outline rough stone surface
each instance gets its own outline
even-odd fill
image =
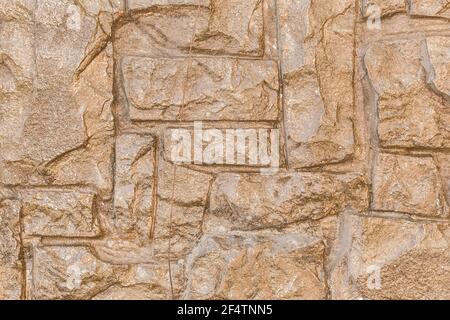
[[[98,223],[95,210],[94,195],[92,194],[79,192],[72,190],[48,190],[43,191],[39,190],[22,194],[22,207],[21,212],[23,227],[23,234],[33,236],[54,236],[77,237],[86,237],[98,235],[99,231]]]
[[[431,69],[434,65],[438,72],[435,80],[440,88],[445,67],[436,62],[438,54],[432,45],[430,50],[432,58],[427,58],[423,41],[411,40],[400,40],[386,43],[380,42],[370,46],[365,57],[365,61],[369,76],[375,91],[378,96],[377,103],[379,118],[378,133],[382,146],[397,147],[448,148],[450,144],[450,116],[448,112],[448,102],[441,96],[435,93],[427,83],[426,79],[428,74],[432,73],[430,77],[432,82],[435,74]],[[432,36],[431,43],[435,43],[436,39]],[[441,45],[446,45],[445,41],[441,41]]]
[[[316,166],[332,162],[339,162],[353,155],[354,144],[353,127],[354,98],[352,80],[354,69],[353,61],[355,12],[354,1],[280,1],[280,30],[281,34],[284,84],[285,120],[287,139],[287,155],[289,163],[295,168]]]
[[[272,61],[257,61],[223,58],[212,59],[208,58],[197,58],[190,60],[185,59],[177,60],[142,58],[131,58],[123,59],[122,65],[123,69],[125,89],[130,106],[130,117],[134,120],[178,120],[183,121],[206,120],[255,120],[277,120],[279,112],[277,93],[279,89],[277,64]]]
[[[12,0],[3,0],[0,6],[0,299],[450,299],[450,27],[450,4],[445,0]],[[185,161],[173,158],[183,150]]]
[[[332,272],[332,294],[336,299],[449,299],[449,276],[450,272],[448,239],[449,231],[447,223],[424,223],[376,218],[363,218],[353,217],[347,220],[347,241],[341,249],[345,250],[339,261]]]
[[[442,209],[441,184],[439,180],[439,173],[433,159],[429,157],[419,157],[401,156],[386,154],[382,154],[378,159],[375,170],[373,184],[374,203],[373,205],[374,209],[379,210],[404,212],[432,216],[439,216],[443,214]]]

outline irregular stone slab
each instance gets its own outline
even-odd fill
[[[114,34],[113,40],[115,51],[118,57],[133,55],[156,57],[169,57],[184,56],[188,55],[194,34],[198,27],[198,20],[202,20],[207,21],[210,10],[206,7],[200,7],[193,5],[173,5],[171,6],[152,6],[143,14],[133,16],[133,20],[129,22],[124,22],[118,26]]]
[[[192,47],[192,52],[212,54],[228,54],[226,53],[253,56],[262,56],[264,52],[264,38],[263,1],[257,0],[249,0],[245,1],[235,0],[210,0],[210,15],[207,22],[200,20],[198,24],[199,26],[193,40]]]
[[[32,165],[23,158],[23,146],[22,133],[31,102],[33,87],[33,74],[34,70],[33,57],[34,34],[33,27],[33,1],[9,1],[2,3],[0,10],[0,93],[0,142],[0,182],[6,184],[17,184],[25,181],[32,171]]]
[[[16,300],[21,299],[22,293],[22,283],[24,280],[22,276],[22,264],[20,256],[21,252],[20,229],[20,223],[19,219],[20,209],[20,202],[16,200],[1,197],[0,200],[0,299],[5,300]]]
[[[400,40],[396,41],[382,42],[375,43],[369,47],[365,57],[365,64],[374,89],[378,97],[377,101],[379,117],[378,132],[381,145],[392,147],[407,147],[442,148],[450,146],[450,114],[443,98],[432,91],[425,81],[426,73],[422,63],[421,53],[423,49],[421,41],[411,40]]]
[[[333,269],[330,284],[333,299],[387,299],[391,300],[406,299],[445,299],[450,297],[450,274],[449,225],[442,223],[416,223],[403,220],[368,217],[352,217],[344,228],[348,233],[348,240],[341,243],[341,251],[345,253],[341,257],[339,266]]]
[[[189,270],[187,288],[183,298],[190,299],[325,299],[327,295],[325,274],[323,269],[325,248],[324,243],[318,238],[304,230],[304,232],[267,235],[263,234],[250,234],[244,235],[234,234],[211,236],[205,236],[194,250],[188,259],[187,270]]]
[[[72,185],[79,184],[93,186],[103,199],[110,199],[113,185],[112,169],[113,147],[113,119],[111,110],[113,81],[112,73],[113,65],[111,44],[95,57],[79,76],[72,86],[76,103],[84,109],[83,120],[87,141],[83,145],[55,158],[46,165],[44,172],[47,182],[56,185]]]
[[[225,58],[195,58],[191,60],[181,59],[161,59],[126,57],[123,62],[124,85],[130,109],[130,119],[135,120],[178,120],[182,121],[203,120],[247,120],[251,121],[266,120],[276,120],[279,114],[278,99],[278,77],[277,64],[272,61],[259,61]]]
[[[22,201],[23,231],[25,235],[34,236],[53,236],[76,237],[91,237],[99,235],[100,230],[96,219],[95,204],[95,198],[93,194],[81,192],[74,190],[38,190],[34,191],[26,191],[21,194]]]
[[[98,90],[98,86],[92,86],[81,95],[77,90],[84,90],[94,72],[99,86],[112,78],[104,77],[107,72],[104,68],[103,73],[91,70],[102,67],[100,60],[104,59],[102,52],[107,47],[113,14],[117,9],[117,1],[98,0],[94,1],[61,1],[45,0],[26,4],[22,6],[15,1],[18,5],[9,10],[11,1],[7,7],[7,11],[17,15],[19,25],[12,27],[17,30],[10,34],[8,28],[17,22],[12,21],[7,28],[1,27],[9,36],[1,37],[4,42],[1,46],[8,57],[10,51],[14,52],[16,62],[27,61],[25,65],[20,65],[21,70],[29,73],[29,90],[21,83],[21,97],[9,102],[6,111],[5,125],[1,121],[0,132],[5,132],[14,127],[0,142],[5,153],[0,177],[6,184],[47,184],[36,169],[46,162],[57,161],[72,151],[80,151],[90,138],[99,136],[99,127],[112,120],[111,116],[107,117],[109,109],[108,99],[112,101],[111,90],[106,86]],[[35,24],[24,29],[23,25],[30,23],[21,12],[27,10],[27,15],[34,16]],[[50,179],[65,180],[62,184],[76,183],[73,177],[55,177],[51,175]],[[94,178],[99,175],[95,173],[91,178],[79,179],[87,183],[100,183]],[[85,162],[91,161],[90,166],[95,167],[96,160],[80,159]],[[8,60],[7,65],[13,66],[5,55],[1,60]],[[20,36],[19,38],[11,37],[12,33]],[[95,67],[89,68],[93,59]],[[106,185],[100,185],[99,189],[105,189]],[[8,79],[8,88],[12,88]],[[96,169],[89,168],[90,173]],[[15,87],[20,84],[16,80]],[[22,79],[17,74],[16,79]],[[88,73],[85,78],[84,71]]]
[[[450,6],[447,0],[410,0],[410,14],[413,16],[422,16],[439,17],[450,18]]]
[[[29,264],[33,271],[28,273],[29,277],[27,286],[30,288],[28,299],[87,299],[98,294],[117,282],[121,275],[125,272],[127,268],[123,266],[113,266],[105,263],[99,260],[91,253],[89,248],[81,246],[73,247],[51,246],[53,247],[35,247],[33,250],[33,262]]]
[[[167,261],[163,261],[144,264],[134,264],[129,267],[129,271],[121,277],[120,284],[114,285],[94,297],[93,300],[113,300],[134,299],[138,300],[151,299],[179,299],[181,291],[184,287],[185,279],[184,268],[184,264],[183,260],[171,262],[171,270],[170,274]]]
[[[398,13],[407,13],[406,1],[402,0],[366,0],[361,2],[363,15],[365,17],[376,19],[378,14],[379,14],[378,18],[387,16],[391,16]]]
[[[353,58],[355,13],[354,1],[304,1],[285,0],[278,1],[280,18],[280,32],[282,47],[284,89],[285,127],[287,134],[287,149],[289,165],[294,168],[309,167],[339,162],[349,158],[353,153],[354,144],[353,129]]]
[[[439,175],[436,165],[431,157],[416,157],[386,154],[381,154],[378,159],[375,168],[373,180],[373,196],[374,201],[373,205],[375,210],[394,211],[427,216],[442,216],[440,184]]]
[[[213,179],[211,175],[188,169],[181,166],[175,166],[165,161],[160,156],[158,170],[157,211],[153,242],[155,246],[155,255],[167,257],[170,250],[170,258],[181,257],[189,253],[201,236],[202,223],[211,183]],[[169,241],[171,246],[169,251]]]
[[[450,103],[450,37],[446,36],[431,36],[426,38],[426,44],[429,61],[422,62],[425,64],[425,68],[429,67],[428,74],[428,82],[432,84],[437,93],[443,95]]]
[[[368,201],[368,187],[364,177],[357,175],[337,175],[313,173],[282,173],[270,176],[263,176],[259,174],[241,174],[225,173],[218,175],[213,184],[209,204],[209,210],[205,223],[207,227],[213,230],[255,230],[271,228],[279,228],[290,224],[307,220],[315,220],[340,213],[346,209],[351,208],[358,213],[367,209]]]
[[[142,242],[148,241],[151,237],[152,227],[154,223],[154,198],[156,178],[155,179],[156,145],[154,138],[148,135],[130,134],[122,134],[116,138],[116,163],[114,197],[115,221],[114,223],[121,233],[126,233],[138,238]]]

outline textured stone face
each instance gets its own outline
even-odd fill
[[[235,235],[205,238],[194,251],[192,258],[191,275],[188,285],[187,298],[244,299],[266,299],[270,298],[285,299],[324,299],[326,295],[326,286],[324,277],[323,262],[324,247],[322,243],[316,242],[312,239],[304,239],[304,236],[297,234],[284,234],[271,236],[252,236],[244,237]]]
[[[353,125],[352,121],[354,109],[352,78],[354,70],[353,60],[355,11],[353,1],[280,1],[280,27],[282,47],[284,90],[288,161],[295,168],[308,167],[341,161],[352,155],[354,146]]]
[[[264,228],[281,227],[310,219],[315,220],[340,213],[346,208],[351,208],[356,212],[362,212],[367,210],[368,193],[364,179],[357,176],[343,176],[333,175],[299,174],[280,174],[266,177],[259,175],[220,174],[211,188],[210,211],[212,221],[208,221],[208,226],[213,229],[229,228],[233,230],[255,230]]]
[[[443,0],[4,0],[0,6],[0,299],[450,299],[450,228],[450,4]]]
[[[20,254],[20,234],[19,217],[20,203],[17,201],[4,198],[0,200],[0,231],[1,229],[0,243],[0,299],[20,299],[23,281],[21,269],[22,267],[19,254]]]
[[[59,190],[51,191],[40,191],[28,192],[22,195],[22,213],[23,232],[25,235],[38,236],[92,237],[99,233],[98,223],[96,220],[94,209],[94,195],[75,191],[63,191]]]
[[[425,43],[414,40],[404,40],[393,42],[375,44],[370,47],[365,57],[365,61],[368,73],[378,97],[379,126],[378,131],[381,142],[384,146],[409,147],[437,147],[448,147],[450,134],[448,129],[450,124],[447,103],[443,97],[435,93],[426,81],[427,75],[432,83],[437,82],[436,91],[445,86],[445,80],[446,66],[438,63],[439,54],[433,46],[437,39],[431,36],[431,48],[428,55],[433,58],[427,57]],[[434,67],[438,70],[437,77],[435,75]],[[446,43],[444,38],[441,42],[445,47]]]
[[[350,244],[341,262],[343,269],[337,268],[332,278],[334,294],[337,298],[394,299],[444,299],[450,295],[448,287],[450,268],[448,260],[449,253],[448,244],[448,225],[444,223],[423,223],[375,218],[354,218],[348,221]],[[345,261],[348,265],[344,268]]]
[[[254,62],[250,60],[246,60],[223,58],[212,59],[208,58],[182,59],[169,60],[165,59],[137,58],[131,57],[123,60],[124,86],[130,106],[130,117],[134,120],[178,120],[183,121],[206,120],[246,120],[250,121],[261,120],[277,120],[279,112],[278,103],[278,72],[276,63],[271,61]]]
[[[378,210],[406,212],[416,214],[430,216],[442,216],[440,183],[438,170],[432,158],[428,157],[417,157],[383,154],[381,154],[376,165],[373,183],[374,193],[374,208]]]

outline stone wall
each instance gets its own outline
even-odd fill
[[[450,299],[450,4],[445,0],[1,0],[0,11],[0,299]],[[265,173],[260,163],[245,160],[241,163],[191,161],[179,164],[171,158],[171,130],[181,128],[190,132],[199,121],[204,129],[220,133],[235,129],[250,132],[280,132],[275,150],[279,155],[278,169]]]

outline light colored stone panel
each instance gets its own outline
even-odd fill
[[[116,170],[114,194],[114,205],[116,219],[115,226],[122,232],[137,236],[141,242],[148,241],[151,237],[152,226],[154,222],[154,210],[155,174],[155,165],[156,145],[155,140],[152,136],[135,134],[123,134],[118,137],[116,141]]]
[[[332,270],[330,284],[333,299],[416,299],[445,299],[450,297],[449,284],[450,274],[449,225],[442,223],[423,223],[392,219],[354,217],[349,219],[345,228],[348,233],[348,241],[341,243],[341,251],[345,252],[337,267]]]
[[[448,0],[410,0],[410,14],[413,16],[422,16],[439,17],[450,18],[450,6]]]
[[[99,228],[95,210],[95,199],[93,194],[80,192],[73,190],[41,190],[37,191],[26,191],[21,194],[22,201],[23,231],[25,235],[36,236],[54,236],[77,237],[90,237],[98,235],[100,231]]]
[[[374,210],[395,211],[434,217],[442,215],[442,197],[440,188],[441,184],[439,178],[439,174],[436,165],[431,157],[416,157],[386,154],[381,154],[376,163],[373,183],[374,201]]]
[[[323,268],[323,260],[325,249],[323,242],[306,231],[297,233],[291,233],[268,235],[230,235],[205,236],[189,256],[187,265],[188,275],[187,287],[184,298],[191,299],[325,299],[327,294],[325,274]]]
[[[362,13],[364,17],[372,18],[376,18],[379,13],[381,17],[390,16],[399,13],[407,13],[407,1],[403,0],[361,0],[362,8]]]
[[[198,27],[198,20],[207,21],[209,13],[208,7],[185,6],[181,5],[175,6],[158,6],[149,8],[144,15],[136,15],[131,22],[124,22],[120,24],[115,32],[113,40],[115,51],[118,57],[122,57],[132,55],[137,55],[155,57],[165,57],[184,56],[188,55],[194,34]]]
[[[167,257],[170,250],[171,258],[181,257],[184,256],[191,251],[201,236],[204,213],[212,180],[212,175],[188,169],[181,166],[175,166],[163,160],[161,156],[159,163],[158,170],[157,211],[153,242],[155,246],[155,255]],[[169,250],[169,241],[171,246]]]
[[[22,284],[24,280],[22,276],[22,263],[20,257],[21,248],[19,219],[20,209],[20,202],[16,200],[12,200],[2,197],[0,200],[0,299],[5,300],[17,300],[21,298],[22,290]]]
[[[397,41],[377,42],[369,47],[365,57],[365,62],[372,85],[378,97],[377,101],[379,121],[378,126],[378,133],[381,145],[392,147],[405,147],[444,148],[450,146],[450,115],[447,111],[448,107],[443,97],[435,93],[426,83],[427,72],[422,63],[426,57],[422,56],[424,48],[422,42],[418,40],[399,40]]]
[[[210,59],[206,58],[195,58],[191,61],[183,59],[179,60],[140,58],[128,57],[123,62],[124,84],[130,108],[130,116],[132,120],[179,120],[183,121],[202,120],[247,120],[251,121],[266,120],[276,120],[279,114],[278,99],[278,73],[276,63],[271,61],[258,61],[223,58]]]
[[[309,173],[282,173],[270,176],[263,176],[259,174],[241,174],[225,173],[219,175],[213,184],[209,204],[209,211],[207,215],[205,225],[208,230],[254,230],[285,227],[290,224],[307,220],[315,220],[340,213],[346,209],[352,208],[356,212],[366,211],[368,204],[368,190],[366,181],[362,176],[354,175],[337,175]]]
[[[29,272],[29,277],[27,285],[29,289],[28,299],[33,299],[87,299],[98,294],[118,281],[120,275],[126,271],[126,267],[110,265],[99,260],[91,253],[89,248],[81,246],[77,247],[64,247],[60,246],[44,247],[40,246],[33,249],[33,257],[32,264],[28,264],[33,268],[33,273]]]
[[[354,147],[353,122],[353,58],[355,14],[354,1],[303,1],[284,0],[278,2],[280,15],[280,31],[282,52],[284,88],[285,127],[287,134],[287,156],[290,166],[294,168],[308,167],[344,161],[352,156]]]
[[[428,70],[428,80],[433,86],[437,93],[443,95],[450,104],[450,36],[431,36],[426,38],[426,44],[428,55],[430,65],[426,65],[428,61],[423,62],[425,66],[431,68]]]
[[[254,56],[262,56],[264,53],[264,38],[263,34],[264,30],[263,7],[263,1],[257,0],[249,0],[245,1],[235,0],[210,0],[210,15],[206,26],[201,20],[198,24],[199,28],[197,28],[192,46],[192,51],[195,52],[213,54],[228,54],[226,53]]]

